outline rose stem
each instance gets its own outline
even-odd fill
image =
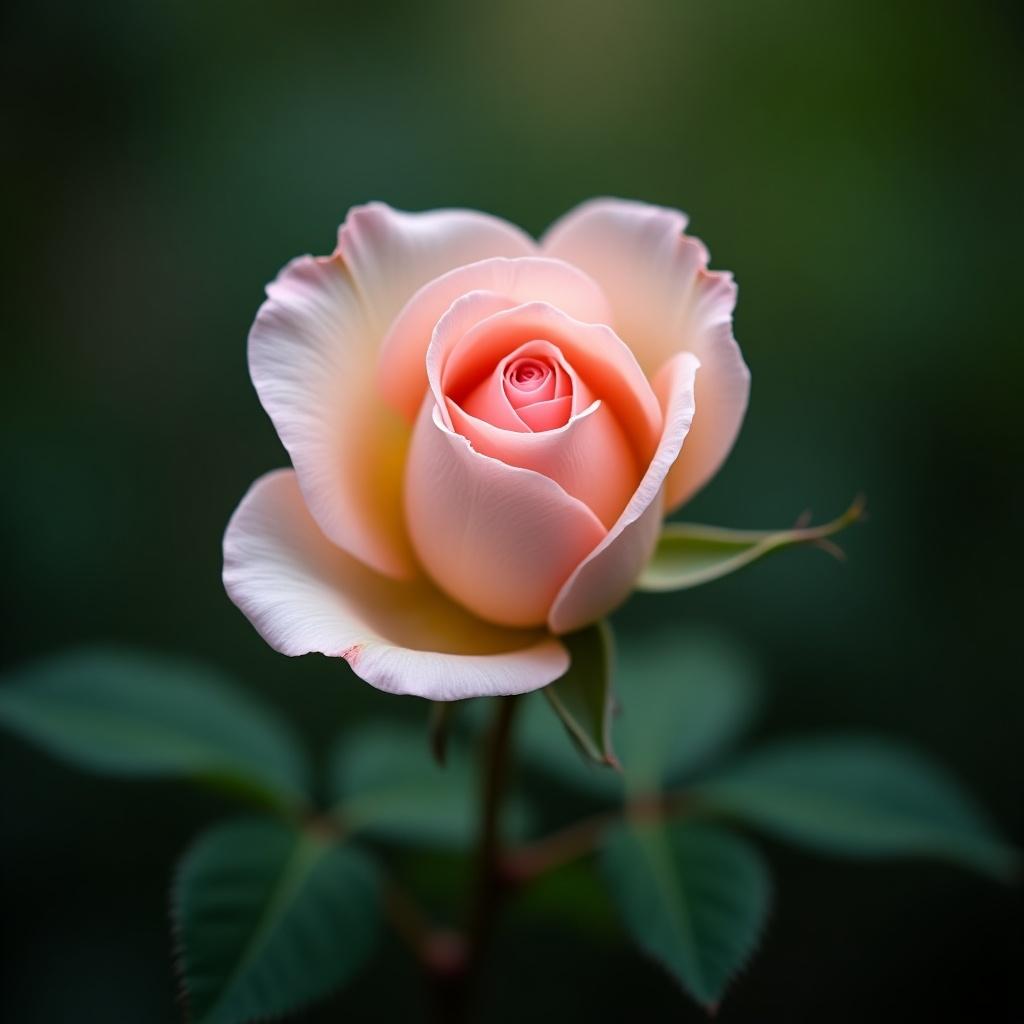
[[[495,718],[487,735],[483,754],[480,823],[476,849],[473,887],[470,905],[465,962],[462,971],[436,975],[439,1019],[453,1024],[468,1019],[467,1015],[478,984],[481,967],[505,890],[505,880],[499,830],[501,804],[508,778],[513,718],[518,702],[515,696],[498,698]]]

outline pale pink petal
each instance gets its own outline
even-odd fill
[[[460,603],[483,618],[508,626],[525,627],[543,625],[555,596],[576,565],[598,545],[607,532],[592,511],[550,479],[530,470],[514,467],[474,451],[467,439],[447,428],[431,398],[427,396],[415,429],[406,471],[405,510],[412,541],[423,566],[439,586]]]
[[[730,451],[740,430],[748,402],[750,386],[750,373],[732,333],[731,317],[727,315],[725,319],[715,322],[708,317],[699,343],[691,348],[701,361],[701,370],[697,377],[695,395],[696,411],[683,453],[670,471],[665,490],[666,514],[672,512],[690,498],[714,476]],[[720,309],[724,303],[719,296],[736,293],[730,277],[709,274],[703,276],[698,286],[699,297],[709,311],[718,301]]]
[[[393,324],[384,342],[379,359],[378,380],[381,394],[412,423],[416,418],[427,386],[424,364],[426,351],[434,329],[441,317],[458,298],[470,292],[488,292],[506,297],[508,307],[532,300],[546,301],[584,322],[607,323],[612,313],[600,288],[581,271],[560,261],[540,258],[517,259],[490,259],[470,266],[460,267],[425,285],[407,304]]]
[[[338,545],[373,568],[392,576],[408,577],[416,571],[401,512],[402,468],[408,443],[408,426],[381,401],[373,384],[378,337],[368,321],[360,295],[343,260],[337,255],[327,258],[302,257],[291,262],[270,285],[250,333],[248,353],[250,373],[259,396],[293,462],[307,504],[324,533]]]
[[[339,231],[337,248],[350,268],[379,339],[383,339],[396,315],[419,288],[453,269],[495,257],[518,257],[536,255],[537,244],[521,229],[497,217],[472,210],[444,209],[410,213],[396,210],[378,201],[350,209]]]
[[[664,409],[665,427],[656,453],[644,477],[625,510],[602,542],[576,569],[566,582],[555,601],[548,619],[549,627],[557,634],[571,632],[597,620],[622,602],[629,594],[639,573],[652,554],[660,530],[663,511],[663,485],[670,468],[678,456],[694,415],[694,377],[699,376],[697,359],[691,353],[680,353],[665,364],[655,380],[655,389]]]
[[[398,582],[378,575],[330,543],[310,517],[292,471],[280,469],[257,480],[232,516],[224,540],[224,583],[231,598],[274,649],[291,656],[314,652],[346,659],[356,674],[381,690],[441,700],[519,693],[542,687],[560,676],[568,668],[568,654],[558,641],[540,631],[507,630],[481,621],[444,597],[428,581]]]
[[[692,351],[702,363],[696,386],[696,410],[691,435],[666,487],[666,506],[669,511],[691,496],[714,474],[735,442],[746,409],[750,376],[730,327],[737,292],[730,274],[707,271],[708,253],[699,241],[683,234],[687,217],[678,211],[625,200],[599,199],[584,203],[555,223],[541,241],[543,251],[579,266],[597,281],[613,306],[613,326],[651,377],[678,351]]]

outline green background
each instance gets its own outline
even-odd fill
[[[688,210],[692,229],[741,285],[735,329],[754,376],[749,416],[731,461],[684,517],[742,527],[788,526],[805,506],[830,518],[860,489],[869,495],[871,520],[842,538],[850,561],[841,567],[814,550],[791,552],[713,586],[670,597],[637,597],[616,619],[621,645],[644,642],[639,623],[724,628],[761,663],[767,687],[764,735],[823,728],[862,728],[910,738],[960,773],[1011,837],[1021,840],[1020,661],[1021,344],[1022,16],[1016,3],[627,2],[523,0],[512,3],[51,3],[10,4],[2,33],[4,278],[3,465],[4,665],[82,642],[110,641],[201,656],[232,672],[287,712],[319,746],[361,714],[422,716],[422,704],[379,695],[325,658],[288,661],[268,650],[224,595],[219,580],[221,531],[252,478],[287,461],[247,379],[244,338],[267,280],[295,253],[329,251],[348,206],[375,197],[407,210],[458,204],[492,211],[537,232],[574,203],[598,193],[636,197]],[[109,783],[79,776],[3,737],[0,851],[5,889],[0,1010],[18,1022],[176,1020],[166,921],[166,888],[177,852],[225,805],[171,785]],[[1019,895],[944,867],[826,862],[772,847],[779,897],[762,952],[725,1001],[721,1021],[973,1019],[990,1003],[999,1021],[1020,1010]],[[486,1019],[509,1022],[540,1008],[593,1020],[700,1018],[661,972],[630,953],[597,896],[581,891],[584,933],[521,907],[506,921]],[[351,990],[303,1020],[396,1019],[419,1001],[416,972],[391,946]]]

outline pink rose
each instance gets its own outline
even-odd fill
[[[289,656],[315,652],[345,658],[359,676],[381,689],[442,700],[523,692],[544,686],[566,672],[569,656],[558,636],[590,624],[624,601],[652,551],[664,518],[711,478],[733,445],[746,408],[750,376],[730,329],[736,290],[730,274],[707,271],[708,254],[700,242],[683,234],[684,214],[636,202],[603,199],[586,202],[556,223],[539,243],[500,219],[460,209],[404,214],[377,202],[350,212],[332,256],[293,259],[270,286],[248,339],[252,381],[295,466],[257,479],[233,515],[224,540],[224,582],[230,596],[271,646]]]

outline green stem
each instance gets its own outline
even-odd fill
[[[466,941],[466,953],[462,971],[439,979],[437,987],[439,1019],[447,1024],[460,1024],[470,1019],[469,1013],[478,987],[483,962],[506,889],[499,827],[501,806],[508,780],[513,718],[518,702],[516,696],[498,698],[495,717],[487,736],[483,754],[480,823],[475,855],[474,874]]]

